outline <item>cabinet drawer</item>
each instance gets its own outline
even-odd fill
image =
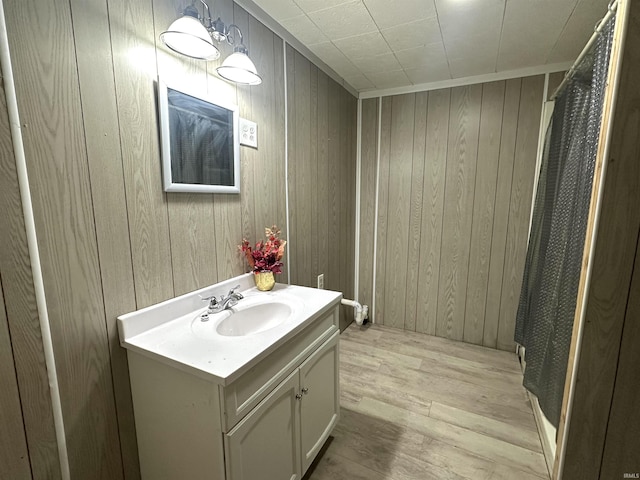
[[[338,329],[338,309],[334,308],[322,317],[316,320],[277,350],[262,360],[255,366],[230,385],[225,387],[220,387],[221,403],[223,407],[222,418],[223,431],[227,432],[267,395],[276,386],[316,349]]]

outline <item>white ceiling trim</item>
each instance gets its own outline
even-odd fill
[[[550,64],[520,69],[452,79],[434,82],[384,89],[372,90],[360,92],[358,98],[364,99],[411,93],[476,84],[510,79],[568,70],[574,62],[562,62],[560,63]]]
[[[292,46],[306,57],[331,78],[341,85],[355,97],[358,98],[358,92],[343,78],[284,28],[252,0],[234,0],[234,2],[244,9],[250,14],[282,38],[284,41]]]

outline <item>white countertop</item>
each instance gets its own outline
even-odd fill
[[[271,292],[260,292],[253,285],[252,274],[247,274],[126,315],[118,317],[120,340],[123,347],[218,384],[228,385],[260,360],[291,338],[340,302],[342,294],[338,292],[284,284],[277,284]],[[218,321],[215,313],[204,326],[211,329],[209,335],[195,334],[191,324],[206,308],[199,297],[228,292],[229,288],[241,284],[240,291],[248,300],[258,295],[275,299],[281,296],[298,298],[304,306],[286,321],[266,331],[246,336],[225,336],[214,333]],[[201,334],[204,325],[198,325],[198,329]]]

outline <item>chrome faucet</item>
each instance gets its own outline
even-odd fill
[[[244,298],[242,294],[236,292],[236,289],[240,288],[240,284],[231,289],[225,297],[224,295],[219,299],[215,296],[205,297],[201,299],[204,301],[208,301],[209,303],[207,313],[210,314],[218,313],[224,310],[232,307],[236,305],[238,301]]]

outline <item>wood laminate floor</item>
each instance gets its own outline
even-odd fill
[[[305,476],[305,480],[404,480],[408,479],[423,480],[532,480],[549,479],[533,415],[522,381],[519,364],[514,354],[381,326],[359,327],[354,323],[343,332],[340,345],[341,419],[323,453]]]

